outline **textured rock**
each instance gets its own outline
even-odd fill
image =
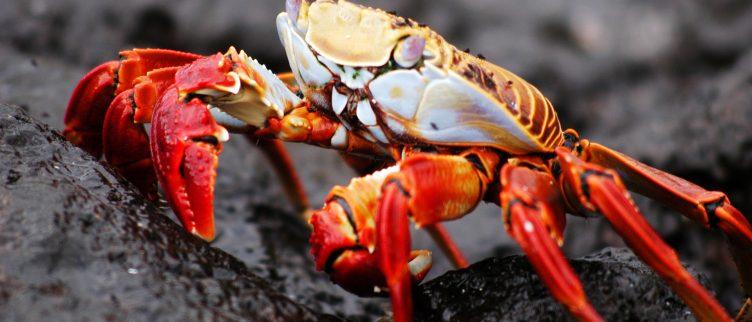
[[[726,191],[740,211],[752,215],[752,161],[749,150],[752,143],[749,58],[752,52],[752,3],[745,0],[662,2],[648,1],[550,0],[540,1],[482,0],[371,0],[368,5],[389,9],[429,24],[460,48],[468,47],[536,84],[554,103],[565,127],[577,128],[581,134],[712,189]],[[0,3],[0,101],[23,105],[31,115],[59,129],[65,103],[77,79],[96,63],[115,58],[117,50],[138,46],[166,47],[212,54],[235,44],[279,71],[288,69],[274,27],[274,15],[284,7],[283,1],[211,0],[124,1],[112,0],[9,0]],[[278,289],[312,308],[349,317],[367,319],[379,315],[384,302],[356,298],[332,286],[322,274],[314,272],[307,251],[305,228],[297,222],[265,160],[242,140],[234,139],[225,147],[218,177],[217,218],[220,235],[214,245],[241,259],[254,272],[272,281]],[[739,282],[722,238],[682,219],[679,215],[638,197],[637,202],[651,223],[684,260],[708,275],[723,304],[731,311],[741,304]],[[519,252],[517,246],[504,234],[497,207],[483,205],[469,216],[447,225],[471,261]],[[313,204],[319,203],[334,184],[345,184],[352,175],[333,152],[297,145],[289,145]],[[609,245],[624,245],[603,219],[569,219],[564,251],[575,258]],[[416,248],[436,249],[425,234],[413,234]],[[438,254],[430,278],[450,268],[447,260]]]
[[[268,163],[255,148],[240,137],[235,137],[227,143],[221,157],[217,180],[215,217],[217,222],[218,236],[212,245],[229,253],[245,263],[251,271],[273,284],[275,288],[289,297],[318,311],[346,317],[353,320],[371,320],[383,314],[383,299],[361,299],[346,292],[330,282],[326,274],[317,271],[308,253],[308,231],[292,210]],[[61,131],[65,105],[72,90],[79,78],[86,72],[83,68],[66,65],[60,60],[44,56],[37,58],[0,46],[0,54],[4,59],[0,61],[0,100],[20,105],[35,118],[47,123]],[[312,200],[321,202],[333,185],[347,182],[353,173],[341,170],[346,168],[335,152],[302,145],[290,145],[292,153]],[[171,219],[175,218],[169,208],[163,208],[164,213]]]
[[[464,270],[450,272],[421,286],[415,298],[418,321],[552,321],[572,320],[565,311],[552,297],[523,256],[516,255],[502,258],[494,257],[477,263]],[[684,304],[661,279],[640,262],[628,249],[608,248],[591,255],[570,261],[583,282],[586,293],[597,311],[608,321],[693,321],[694,317]],[[707,281],[701,277],[700,282]]]
[[[337,320],[319,314],[295,302],[280,292],[271,284],[254,274],[239,260],[187,234],[160,210],[145,202],[132,188],[82,151],[73,147],[57,134],[29,118],[19,107],[0,104],[0,204],[0,321],[44,320],[54,315],[58,321],[105,320],[213,320],[245,319],[272,321],[304,321]]]

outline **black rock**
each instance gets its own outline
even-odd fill
[[[502,258],[495,257],[476,263],[465,270],[453,271],[420,286],[414,299],[417,321],[559,321],[571,319],[563,307],[551,297],[525,257],[516,255]],[[693,321],[694,317],[685,305],[660,278],[639,261],[628,249],[608,248],[590,255],[570,262],[584,284],[585,291],[597,311],[608,321]],[[700,274],[700,282],[707,286],[706,279]]]
[[[59,135],[33,120],[18,107],[0,104],[0,253],[0,320],[14,321],[29,320],[42,321],[54,316],[59,321],[104,320],[223,320],[246,319],[265,321],[316,321],[337,319],[319,314],[285,296],[269,283],[251,272],[242,262],[188,234],[156,207],[143,201],[142,197],[107,168],[67,142]]]
[[[348,293],[329,281],[325,273],[316,271],[309,252],[308,228],[292,209],[268,162],[259,151],[240,136],[234,136],[224,146],[224,150],[220,158],[215,195],[215,218],[218,235],[212,246],[221,249],[243,262],[250,271],[270,283],[280,293],[318,312],[340,316],[356,321],[370,321],[384,314],[382,307],[389,302],[382,299],[362,299]],[[86,71],[74,65],[69,65],[58,59],[45,56],[32,58],[17,51],[0,45],[0,87],[0,98],[5,102],[19,105],[35,119],[46,123],[53,129],[62,130],[65,105],[73,88]],[[320,203],[332,186],[344,183],[352,176],[335,151],[297,144],[288,146],[312,201]],[[163,207],[164,215],[171,219],[176,218],[168,207]]]

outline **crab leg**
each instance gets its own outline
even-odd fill
[[[729,245],[734,257],[739,274],[748,297],[752,295],[752,226],[744,215],[731,205],[725,193],[714,191],[708,191],[688,181],[648,166],[601,145],[584,141],[585,149],[583,154],[588,161],[605,167],[615,169],[624,176],[624,182],[629,189],[656,200],[677,211],[708,228],[718,228],[729,238]]]
[[[310,240],[312,246],[311,251],[318,270],[326,271],[334,282],[350,292],[363,296],[384,295],[381,290],[387,287],[384,276],[380,269],[376,244],[376,237],[377,205],[382,195],[381,188],[387,176],[400,170],[398,166],[392,166],[363,177],[352,179],[347,187],[337,186],[330,193],[323,208],[313,213],[310,219],[313,229]],[[429,251],[423,250],[409,251],[409,243],[399,245],[399,247],[408,247],[410,278],[417,283],[424,278],[431,266],[431,257]]]
[[[134,184],[144,195],[153,200],[157,198],[156,176],[154,172],[149,149],[149,139],[143,125],[134,123],[134,109],[133,90],[129,89],[118,95],[107,110],[101,134],[102,149],[106,160],[111,165],[124,177]]]
[[[602,319],[589,302],[578,277],[565,258],[556,242],[561,243],[564,217],[564,206],[561,202],[560,195],[553,183],[553,177],[548,173],[507,164],[503,167],[501,176],[502,190],[500,197],[505,226],[508,232],[519,244],[545,284],[549,289],[556,300],[563,304],[570,313],[580,321],[601,321]]]
[[[379,256],[379,266],[384,275],[390,294],[395,321],[412,321],[412,296],[408,267],[410,240],[408,225],[410,217],[420,227],[458,218],[468,213],[478,204],[485,194],[487,186],[494,178],[490,171],[500,162],[497,155],[479,149],[469,151],[460,156],[417,154],[408,157],[399,163],[400,171],[392,174],[385,180],[376,220],[376,252]],[[452,186],[445,183],[452,182]]]
[[[397,181],[389,181],[382,190],[382,198],[376,219],[377,225],[377,232],[376,245],[380,269],[386,280],[386,284],[389,290],[393,313],[393,319],[397,322],[403,322],[412,321],[412,286],[408,266],[411,241],[409,227],[409,211],[408,204],[410,200],[408,193]]]
[[[439,223],[424,227],[434,242],[440,247],[442,251],[451,261],[455,268],[465,268],[469,265],[466,258],[460,249],[452,239],[450,233]],[[359,175],[366,175],[374,172],[375,170],[384,168],[392,162],[382,159],[368,158],[350,154],[343,154],[342,157]]]
[[[429,234],[434,242],[440,247],[442,251],[451,261],[455,268],[467,268],[469,265],[468,261],[460,249],[452,239],[448,231],[439,222],[434,224],[428,225],[424,228]]]
[[[157,199],[157,179],[154,171],[149,148],[149,138],[142,123],[150,123],[155,102],[157,98],[163,94],[164,90],[174,82],[174,75],[179,67],[169,67],[152,71],[135,81],[135,86],[117,95],[108,109],[103,123],[102,134],[102,147],[104,156],[108,163],[114,166],[119,173],[138,187],[141,192],[151,199]]]
[[[81,79],[74,90],[67,107],[64,121],[66,126],[63,134],[70,141],[96,157],[100,157],[102,153],[102,129],[107,111],[116,95],[132,88],[134,80],[152,70],[166,67],[181,66],[202,56],[193,54],[161,49],[135,49],[121,52],[121,61],[111,61],[103,64],[93,69]]]
[[[293,203],[296,211],[304,214],[309,208],[309,201],[300,179],[295,169],[290,156],[284,146],[283,142],[278,140],[248,136],[250,143],[258,142],[257,144],[273,167],[282,184],[286,194]]]
[[[631,200],[616,171],[604,169],[596,165],[582,161],[565,148],[558,148],[556,152],[563,171],[561,181],[562,187],[570,204],[578,204],[587,211],[599,212],[610,221],[614,228],[636,254],[643,261],[664,279],[685,302],[700,321],[730,321],[729,317],[723,308],[699,282],[691,276],[681,264],[679,258],[671,247],[666,244],[650,226]]]
[[[70,98],[64,120],[66,127],[62,134],[71,142],[98,159],[102,154],[102,142],[101,137],[102,125],[108,108],[115,95],[115,75],[120,63],[116,61],[110,61],[93,69],[79,81]]]

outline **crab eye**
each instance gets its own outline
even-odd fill
[[[395,49],[394,56],[395,62],[404,68],[409,68],[415,65],[422,57],[426,43],[425,39],[419,36],[409,36],[400,42]]]
[[[295,22],[297,21],[302,2],[302,0],[286,0],[285,6],[286,10],[286,12],[291,21]]]

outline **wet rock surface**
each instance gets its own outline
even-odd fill
[[[514,255],[505,258],[494,257],[474,264],[465,270],[450,272],[421,286],[414,299],[418,314],[415,318],[420,321],[552,321],[572,320],[561,305],[553,299],[524,256]],[[619,248],[607,248],[593,254],[569,261],[583,282],[584,289],[594,307],[607,321],[694,321],[694,317],[686,306],[659,277],[637,259],[630,250]],[[707,285],[707,279],[700,277],[701,283]]]
[[[46,320],[51,316],[60,321],[91,320],[220,320],[247,319],[263,321],[336,321],[334,317],[322,315],[293,301],[264,279],[254,274],[239,260],[185,233],[160,210],[143,201],[142,197],[107,168],[67,142],[55,132],[33,120],[17,106],[0,105],[0,210],[0,320],[14,321],[29,320]]]
[[[649,1],[532,1],[380,0],[367,2],[372,6],[390,9],[428,24],[460,48],[468,47],[531,81],[554,102],[564,127],[574,127],[586,136],[709,188],[725,191],[740,211],[752,215],[752,158],[750,152],[752,133],[752,2],[739,0],[660,3]],[[274,27],[274,17],[284,6],[282,1],[211,0],[165,1],[9,0],[0,2],[0,102],[18,104],[34,117],[60,131],[65,103],[76,82],[91,66],[116,57],[119,50],[136,46],[165,47],[211,54],[236,44],[278,71],[288,70]],[[213,245],[233,255],[288,297],[315,310],[359,320],[372,320],[382,314],[387,302],[377,299],[359,299],[331,285],[324,274],[314,272],[308,253],[307,233],[290,208],[266,161],[242,139],[235,138],[227,144],[220,163],[217,192],[217,224],[220,236]],[[709,285],[731,313],[741,305],[741,290],[722,236],[706,231],[653,202],[637,197],[637,202],[650,221],[683,260],[709,276]],[[482,205],[469,216],[447,225],[471,261],[519,253],[519,249],[503,231],[498,207]],[[288,145],[314,205],[320,202],[334,184],[345,184],[353,175],[333,152],[299,145]],[[604,247],[624,245],[605,220],[569,218],[564,251],[574,259]],[[429,280],[451,268],[424,233],[414,233],[414,247],[434,250],[435,265]]]

